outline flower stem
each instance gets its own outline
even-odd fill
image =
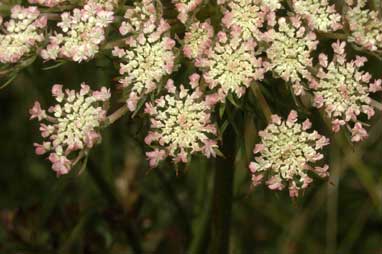
[[[111,125],[112,124],[127,113],[128,111],[128,109],[126,105],[124,105],[118,109],[110,115],[108,116],[107,121],[107,125]]]
[[[257,99],[259,104],[260,104],[262,110],[267,121],[268,122],[272,121],[271,120],[272,111],[271,110],[269,106],[260,89],[260,84],[256,83],[251,86],[251,89],[253,93]]]
[[[221,157],[217,158],[217,163],[215,169],[212,215],[212,231],[211,254],[229,254],[229,242],[231,218],[232,209],[233,193],[234,164],[235,156],[235,133],[232,126],[228,126],[223,135],[222,151],[226,158]]]

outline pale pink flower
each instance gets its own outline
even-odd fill
[[[307,21],[310,28],[316,30],[320,31],[327,32],[335,31],[342,28],[342,19],[340,14],[336,10],[334,5],[330,5],[328,0],[292,0],[294,12],[302,17]]]
[[[254,150],[255,160],[249,163],[249,169],[252,176],[253,185],[257,186],[267,178],[265,182],[269,189],[274,190],[281,190],[288,186],[290,197],[297,197],[300,190],[307,188],[313,180],[308,175],[310,171],[314,172],[321,177],[327,176],[328,165],[316,166],[323,157],[321,151],[323,147],[329,144],[329,140],[325,137],[318,134],[316,131],[308,132],[311,127],[310,121],[306,120],[302,125],[298,121],[298,116],[296,111],[291,111],[286,121],[282,121],[280,117],[276,115],[272,115],[272,120],[265,130],[260,133],[261,143],[257,144]]]
[[[169,37],[169,26],[165,20],[159,15],[160,13],[156,8],[152,0],[146,0],[136,3],[134,7],[128,9],[125,14],[121,27],[122,35],[126,35],[126,44],[125,48],[117,47],[112,52],[114,56],[119,58],[120,62],[120,74],[124,76],[118,81],[128,94],[128,98],[126,102],[130,111],[135,111],[139,101],[144,99],[144,97],[156,90],[158,86],[165,76],[171,74],[174,68],[175,54],[175,41]]]
[[[294,91],[298,95],[304,94],[304,90],[302,84],[305,81],[310,80],[311,75],[308,69],[312,66],[312,59],[311,54],[316,48],[318,42],[314,33],[308,30],[303,26],[299,17],[290,17],[288,20],[283,17],[278,20],[276,27],[269,30],[264,34],[263,39],[267,41],[269,45],[266,51],[268,57],[270,61],[269,68],[271,70],[278,76],[288,82],[292,83]]]
[[[15,5],[11,10],[11,16],[9,20],[3,24],[0,34],[0,63],[9,64],[18,62],[25,57],[35,52],[44,39],[44,29],[47,23],[46,17],[40,15],[40,11],[35,7],[24,8],[19,5]]]
[[[318,108],[323,107],[328,116],[331,118],[333,131],[338,132],[341,126],[347,125],[351,122],[362,124],[357,120],[361,113],[365,114],[370,119],[374,114],[374,110],[371,104],[371,99],[368,93],[380,91],[381,80],[375,80],[372,84],[370,74],[361,70],[367,60],[365,57],[356,57],[355,60],[348,61],[345,51],[346,43],[338,41],[332,45],[334,53],[332,61],[328,63],[328,57],[321,54],[320,58],[325,60],[319,62],[319,68],[317,74],[312,78],[310,87],[313,91],[314,97],[314,105]],[[366,136],[356,131],[351,131],[355,136],[351,139],[356,142],[361,140]],[[355,129],[360,131],[360,128]]]
[[[194,11],[202,2],[204,0],[172,0],[172,3],[176,5],[175,6],[179,13],[178,18],[182,23],[186,23],[187,19],[188,20],[190,13]]]
[[[38,101],[34,105],[30,111],[31,119],[37,118],[40,123],[40,127],[41,135],[44,140],[42,144],[34,143],[36,154],[41,155],[46,153],[50,153],[49,158],[52,164],[52,169],[59,175],[65,174],[69,172],[80,151],[86,152],[93,147],[96,143],[100,142],[101,137],[99,132],[103,123],[105,120],[106,112],[104,108],[105,96],[98,97],[93,95],[96,91],[93,93],[88,85],[82,83],[80,93],[73,90],[62,90],[62,85],[57,84],[52,87],[52,93],[58,103],[48,109],[49,115],[42,109]],[[97,92],[101,94],[107,88],[102,88]]]
[[[185,56],[191,59],[195,59],[195,58],[200,56],[210,47],[212,42],[211,40],[214,34],[214,30],[209,21],[202,22],[204,23],[197,22],[193,23],[185,34],[183,51]]]
[[[108,26],[114,19],[112,11],[107,9],[104,5],[92,0],[87,3],[80,9],[76,8],[71,12],[73,13],[65,12],[61,14],[61,21],[57,25],[63,32],[54,32],[54,34],[50,36],[49,43],[46,48],[42,50],[40,54],[44,60],[55,60],[58,58],[65,58],[77,62],[87,61],[93,58],[99,52],[99,45],[105,40],[105,31]]]
[[[157,157],[158,151],[165,151],[160,158],[171,157],[176,162],[188,162],[190,156],[196,153],[203,153],[207,158],[216,156],[217,143],[216,140],[216,128],[211,122],[211,109],[197,86],[191,89],[186,88],[181,84],[175,92],[170,89],[171,91],[166,95],[156,99],[154,104],[150,103],[146,103],[145,113],[149,114],[151,118],[151,127],[149,133],[145,139],[145,143],[156,149],[149,154],[150,165],[157,165],[158,161],[152,159]],[[195,75],[190,77],[193,81],[197,80]]]
[[[265,71],[262,65],[262,59],[255,56],[255,50],[256,44],[253,40],[243,41],[238,34],[227,34],[223,32],[219,32],[217,36],[218,38],[217,42],[202,56],[196,59],[195,65],[202,70],[204,79],[208,84],[209,88],[217,92],[222,102],[225,101],[227,95],[231,93],[235,94],[240,98],[253,81],[263,79],[264,73]]]

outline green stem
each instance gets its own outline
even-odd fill
[[[212,192],[210,186],[211,180],[212,180],[210,172],[207,169],[211,166],[206,159],[202,161],[203,162],[199,161],[198,167],[192,170],[198,170],[197,175],[197,183],[198,185],[196,193],[196,201],[199,206],[195,206],[194,214],[197,215],[192,224],[192,239],[187,253],[193,254],[194,253],[204,253],[208,245],[209,239],[209,234],[211,226],[212,197]]]
[[[229,242],[231,218],[232,209],[233,193],[234,164],[235,158],[235,133],[232,126],[228,126],[223,136],[222,151],[226,158],[218,157],[215,172],[213,196],[212,221],[212,231],[211,254],[229,254]]]
[[[251,86],[251,89],[253,93],[257,99],[259,104],[260,104],[262,110],[267,121],[268,122],[272,121],[271,120],[272,112],[267,102],[260,89],[260,84],[256,83]]]

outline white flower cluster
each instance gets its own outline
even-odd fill
[[[329,0],[293,0],[293,6],[295,13],[303,17],[306,19],[311,29],[315,29],[319,31],[326,32],[335,31],[342,28],[341,16],[336,10],[334,5],[329,5]]]
[[[123,22],[120,28],[121,35],[127,35],[125,40],[126,44],[126,48],[115,47],[112,54],[120,59],[120,74],[125,76],[119,81],[128,93],[127,103],[129,110],[133,111],[136,109],[138,101],[145,95],[150,93],[156,89],[159,83],[165,75],[172,73],[174,66],[174,62],[175,56],[174,51],[175,41],[170,38],[168,32],[170,26],[163,18],[159,17],[152,0],[146,0],[141,3],[137,3],[135,8],[127,10],[125,15],[126,21]]]
[[[11,17],[9,21],[3,23],[3,19],[0,15],[0,25],[4,25],[2,31],[5,33],[0,33],[0,63],[17,63],[21,58],[37,49],[38,45],[44,40],[44,33],[43,29],[46,27],[47,21],[46,17],[40,15],[39,10],[35,7],[30,7],[26,8],[16,5],[11,10]]]
[[[36,4],[48,7],[54,7],[61,4],[65,2],[67,2],[67,0],[28,0],[28,2],[32,4]]]
[[[178,18],[182,23],[186,23],[186,22],[189,17],[190,13],[196,9],[202,2],[204,0],[172,0],[172,1],[175,5],[175,6],[179,13]]]
[[[213,27],[211,25],[208,20],[202,23],[198,21],[190,25],[189,30],[185,34],[183,51],[185,56],[191,59],[194,59],[198,57],[203,55],[207,49],[211,46],[212,40],[214,33]]]
[[[263,66],[262,59],[255,56],[255,51],[256,43],[252,40],[244,41],[240,38],[240,34],[235,33],[227,34],[223,32],[219,32],[217,36],[217,41],[204,55],[196,59],[196,66],[201,68],[204,73],[203,77],[208,84],[210,89],[214,89],[217,88],[217,92],[221,101],[225,101],[226,97],[229,93],[235,93],[238,97],[242,96],[253,81],[262,79],[265,72]]]
[[[78,62],[86,61],[93,58],[99,50],[99,45],[105,40],[105,29],[113,20],[113,12],[105,9],[103,5],[94,2],[90,2],[80,9],[74,9],[72,13],[66,12],[61,15],[61,20],[58,24],[62,31],[62,33],[56,33],[50,37],[49,44],[46,49],[42,50],[41,55],[44,60],[55,60],[58,58],[66,58]]]
[[[266,50],[267,56],[270,60],[270,69],[284,80],[292,83],[296,94],[299,95],[303,93],[302,81],[305,79],[310,79],[309,67],[312,67],[312,59],[311,54],[316,48],[318,42],[314,33],[308,30],[302,25],[299,17],[290,17],[290,23],[284,18],[280,18],[278,21],[278,27],[275,29],[271,29],[264,34],[263,39],[270,44],[269,48]]]
[[[154,147],[154,151],[145,153],[148,157],[151,167],[157,166],[159,162],[169,156],[173,158],[175,162],[188,162],[191,155],[197,153],[202,153],[208,158],[216,155],[214,149],[217,148],[216,137],[216,129],[215,125],[211,124],[211,107],[208,102],[204,99],[203,93],[198,89],[200,76],[196,74],[190,75],[190,82],[192,89],[187,89],[181,84],[179,90],[175,87],[172,80],[168,81],[166,86],[168,94],[157,99],[154,104],[146,103],[146,107],[145,112],[151,116],[151,129],[145,140],[146,144]]]
[[[55,84],[52,88],[52,93],[58,103],[54,106],[50,107],[48,111],[52,115],[48,115],[46,111],[41,108],[40,103],[36,101],[33,107],[30,111],[31,119],[36,118],[40,121],[46,121],[40,125],[41,136],[46,140],[41,144],[34,144],[36,148],[36,153],[40,155],[50,152],[49,159],[52,164],[52,168],[58,175],[67,174],[75,163],[78,157],[70,158],[72,152],[79,151],[86,151],[92,148],[101,138],[99,131],[101,124],[105,119],[106,113],[102,106],[102,102],[106,101],[111,97],[109,92],[104,86],[101,90],[92,92],[87,84],[82,84],[79,92],[67,89],[63,92],[62,85]]]
[[[349,7],[345,15],[348,23],[349,23],[349,28],[351,33],[348,39],[351,42],[353,42],[371,51],[378,51],[382,52],[382,20],[380,16],[377,11],[373,11],[366,8],[367,0],[358,0],[356,5],[353,0],[347,0]]]
[[[275,11],[282,8],[281,1],[284,1],[282,0],[262,0],[262,5],[266,7],[271,11]]]
[[[298,117],[296,111],[291,111],[286,121],[282,121],[280,117],[276,115],[272,115],[272,121],[265,130],[259,132],[262,141],[254,147],[255,161],[250,163],[249,168],[252,174],[252,181],[255,186],[259,185],[267,177],[266,184],[271,190],[281,190],[288,186],[290,197],[298,197],[299,191],[308,187],[313,180],[309,175],[309,172],[313,172],[322,177],[328,176],[328,166],[315,166],[323,157],[321,151],[323,147],[329,144],[329,140],[325,137],[316,132],[318,131],[308,132],[312,125],[308,119],[301,124],[297,122]]]
[[[319,60],[320,67],[316,75],[316,79],[312,79],[310,86],[313,90],[315,98],[315,106],[319,108],[324,107],[327,114],[332,120],[332,128],[335,132],[339,131],[340,127],[350,122],[355,123],[352,133],[352,141],[359,142],[367,137],[367,132],[362,129],[362,125],[358,118],[361,113],[365,113],[369,119],[374,115],[374,109],[370,104],[371,100],[369,96],[370,92],[381,91],[381,80],[377,80],[373,83],[370,83],[371,76],[368,72],[360,71],[360,69],[368,59],[357,56],[355,60],[348,62],[346,59],[345,47],[347,43],[338,41],[332,45],[334,52],[333,60],[328,64],[328,57],[323,54],[319,55]]]

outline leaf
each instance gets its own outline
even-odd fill
[[[237,104],[233,97],[232,98],[232,94],[229,94],[227,97],[227,98],[231,103],[233,105],[237,108],[241,108],[241,106]]]
[[[65,61],[58,61],[60,62],[56,64],[51,66],[45,67],[44,66],[43,70],[47,71],[45,70],[50,70],[60,67],[60,66],[65,64],[67,62]]]
[[[88,155],[86,155],[83,161],[79,170],[78,175],[81,175],[86,168],[87,166],[88,159]]]
[[[220,119],[222,119],[224,115],[225,111],[226,105],[227,104],[224,103],[220,104],[219,111],[219,115]]]
[[[220,132],[222,136],[224,132],[228,126],[229,123],[226,119],[220,128]]]
[[[145,103],[147,98],[146,96],[145,96],[141,98],[138,103],[136,109],[132,115],[131,118],[134,118],[139,112]]]
[[[217,148],[214,148],[214,150],[217,156],[224,158],[226,158],[224,154]]]
[[[12,75],[11,78],[8,79],[0,88],[0,90],[6,87],[11,83],[13,82],[11,81],[15,81],[13,80],[17,77],[17,73],[16,73]]]

